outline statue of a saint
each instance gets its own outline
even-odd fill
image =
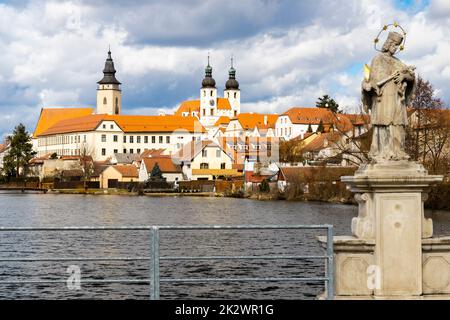
[[[405,151],[405,140],[407,120],[407,115],[406,108],[414,97],[415,89],[415,78],[414,67],[408,66],[394,56],[403,40],[403,36],[396,32],[390,32],[387,39],[382,48],[381,52],[373,59],[368,76],[363,80],[362,87],[362,102],[365,110],[371,110],[371,122],[373,129],[373,139],[369,155],[372,161],[376,163],[388,161],[407,160],[410,158]]]

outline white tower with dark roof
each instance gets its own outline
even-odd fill
[[[209,55],[208,56],[208,64],[205,70],[205,77],[202,82],[202,86],[200,90],[200,122],[205,126],[210,126],[214,124],[218,117],[217,106],[217,92],[216,83],[212,75],[212,67],[210,66]]]
[[[103,114],[116,115],[121,114],[122,102],[121,89],[120,87],[121,83],[116,79],[115,75],[116,71],[114,67],[114,63],[112,59],[110,49],[108,52],[108,56],[106,60],[104,70],[103,69],[104,77],[98,82],[97,97],[97,114]]]
[[[234,117],[235,117],[240,114],[240,94],[239,83],[236,79],[236,71],[233,66],[233,57],[231,57],[231,65],[229,71],[229,79],[226,81],[224,93],[224,97],[228,99],[232,108],[233,116]]]

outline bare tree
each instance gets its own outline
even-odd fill
[[[83,181],[84,189],[87,190],[87,183],[91,178],[94,172],[94,166],[92,154],[93,154],[93,149],[88,145],[84,143],[83,143],[80,148],[80,165],[82,169],[83,173]]]

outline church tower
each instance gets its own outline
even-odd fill
[[[103,69],[104,77],[98,82],[97,97],[97,114],[103,114],[116,115],[121,114],[122,102],[120,83],[115,76],[116,71],[114,67],[114,63],[109,49],[108,56],[106,60],[104,70]]]
[[[234,117],[236,117],[240,112],[240,94],[239,83],[236,79],[236,71],[233,66],[233,56],[231,59],[231,66],[229,70],[229,79],[226,81],[224,93],[224,97],[228,99],[232,108],[233,116]]]
[[[208,64],[205,70],[205,77],[202,82],[202,86],[200,90],[200,116],[201,122],[207,124],[213,120],[217,115],[217,92],[216,83],[212,76],[212,68],[210,65],[210,59],[208,54]]]

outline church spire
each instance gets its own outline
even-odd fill
[[[233,66],[234,61],[234,57],[232,55],[231,58],[231,65],[229,71],[229,78],[225,84],[226,90],[238,90],[239,88],[239,83],[236,79],[236,71]]]
[[[208,63],[205,69],[205,77],[202,82],[202,88],[215,88],[216,83],[214,79],[212,77],[212,68],[210,65],[210,56],[208,52]]]
[[[113,84],[120,85],[121,83],[117,80],[115,76],[116,72],[114,65],[113,58],[112,60],[111,54],[110,47],[108,51],[108,56],[105,62],[105,66],[103,70],[104,76],[99,82],[96,83],[101,84]]]

